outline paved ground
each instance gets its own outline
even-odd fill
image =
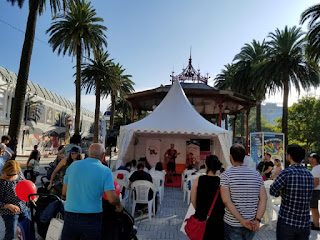
[[[183,221],[188,208],[187,204],[182,201],[183,195],[181,188],[165,188],[165,193],[164,200],[162,205],[158,205],[158,212],[156,216],[150,221],[147,215],[136,216],[136,225],[138,229],[138,240],[146,240],[148,239],[157,240],[176,239],[183,240],[189,239],[180,231],[181,225]],[[257,240],[275,240],[276,238],[275,231],[271,229],[264,225],[256,235],[254,239]],[[44,157],[42,162],[41,160],[40,174],[44,176],[45,172],[44,167],[48,165],[49,162],[53,161],[54,158],[50,158],[46,159]],[[5,228],[1,217],[0,219],[0,239],[3,239],[4,236]],[[311,231],[310,239],[314,240],[316,239],[320,239],[320,233],[315,231]],[[37,186],[40,186],[40,177],[38,177]],[[22,162],[26,162],[26,159],[17,159]],[[275,227],[276,222],[273,220],[273,224]],[[131,212],[131,208],[127,209]]]

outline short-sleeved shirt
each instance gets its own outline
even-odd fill
[[[273,169],[274,165],[272,161],[265,161],[264,164],[264,171],[263,169],[264,172],[268,170],[270,166],[271,167],[272,167]],[[271,174],[271,171],[265,174],[266,178],[270,178]]]
[[[239,166],[234,166],[229,169],[222,174],[220,184],[224,187],[229,189],[231,199],[236,208],[243,218],[250,220],[255,219],[258,206],[259,200],[260,189],[264,184],[260,175],[257,171],[245,165]],[[224,217],[224,222],[234,227],[242,227],[241,223],[233,216],[227,208]]]
[[[311,172],[314,178],[319,178],[320,181],[320,165],[315,165],[317,166],[313,167],[312,172]],[[320,184],[315,188],[313,189],[315,190],[320,190]]]
[[[278,216],[278,220],[279,219],[283,220],[287,224],[297,228],[305,228],[310,227],[310,202],[314,186],[314,179],[310,171],[306,169],[301,164],[295,164],[281,171],[277,177],[274,182],[270,187],[270,194],[277,197],[281,195],[281,204]]]
[[[86,158],[86,159],[73,162],[68,168],[64,177],[64,183],[67,184],[67,190],[66,199],[65,210],[69,212],[80,213],[102,213],[102,202],[103,192],[111,190],[115,190],[113,180],[112,174],[110,169],[102,164],[98,159],[90,158]]]

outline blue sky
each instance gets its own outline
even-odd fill
[[[160,1],[142,0],[94,0],[91,5],[96,9],[98,15],[104,19],[104,23],[108,28],[106,34],[108,38],[108,50],[113,58],[127,69],[127,74],[131,74],[137,91],[153,88],[161,85],[170,83],[170,75],[173,69],[176,74],[181,72],[182,67],[187,65],[191,46],[194,68],[200,68],[203,75],[208,72],[213,79],[220,72],[224,65],[231,62],[234,57],[245,43],[249,43],[254,39],[261,41],[277,28],[282,29],[287,25],[291,27],[299,24],[300,14],[307,8],[319,2],[315,0],[271,0],[267,1],[255,0],[227,0],[223,1],[205,0],[164,0]],[[47,44],[49,36],[45,34],[52,21],[49,4],[47,6],[47,11],[38,18],[36,33],[36,38],[46,43],[35,40],[29,76],[30,80],[71,100],[75,100],[74,76],[76,59],[68,56],[57,56]],[[25,31],[28,12],[28,0],[22,9],[4,0],[0,0],[0,65],[16,73],[18,72],[21,52],[24,38],[24,34],[3,23],[8,23],[18,29]],[[94,109],[94,96],[83,96],[82,103],[86,108]],[[282,102],[281,94],[268,98],[268,101]],[[296,101],[297,94],[292,91],[290,103]],[[104,109],[107,104],[105,100],[101,105]],[[306,26],[302,26],[305,31]],[[213,84],[212,80],[209,85]]]

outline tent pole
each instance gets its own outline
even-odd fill
[[[222,115],[222,110],[223,106],[222,102],[219,102],[219,123],[218,121],[219,125],[217,126],[221,127]]]
[[[249,133],[249,117],[250,109],[247,109],[246,112],[246,143],[245,150],[246,154],[248,154],[249,148],[249,137],[248,139]]]

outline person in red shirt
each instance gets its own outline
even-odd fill
[[[176,150],[174,148],[174,144],[171,144],[170,147],[170,149],[166,150],[164,157],[166,159],[167,167],[168,177],[167,181],[168,183],[172,183],[172,176],[175,171],[176,166],[175,164],[175,160],[178,154]]]

